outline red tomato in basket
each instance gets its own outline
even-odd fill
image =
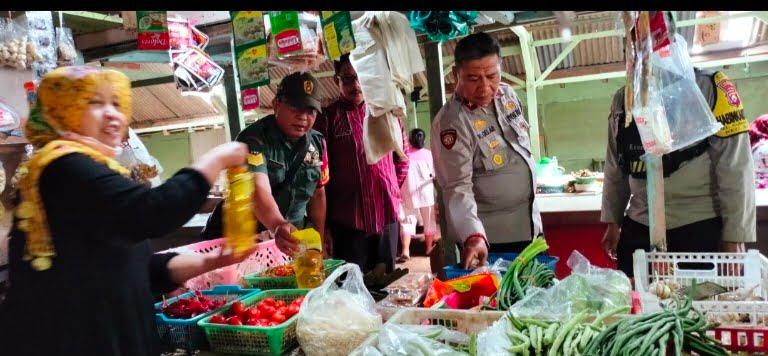
[[[262,302],[263,303],[272,306],[276,303],[276,300],[274,298],[270,297],[263,299]]]
[[[230,315],[235,316],[239,316],[243,314],[246,308],[242,302],[239,301],[234,303],[230,306],[229,311]]]
[[[252,318],[255,319],[259,319],[261,314],[258,308],[256,307],[252,307],[245,310],[242,316],[242,318],[247,320]]]
[[[285,306],[281,306],[283,307],[276,308],[276,309],[275,313],[279,313],[285,315],[287,315],[287,307]]]
[[[295,304],[291,304],[291,305],[287,307],[285,314],[288,318],[289,318],[299,313],[299,306]]]
[[[262,318],[258,320],[257,323],[258,326],[267,326],[270,322],[270,320],[265,318]]]
[[[292,301],[292,304],[299,306],[301,305],[304,299],[304,296],[302,296],[297,298]]]
[[[281,300],[276,300],[274,304],[275,308],[285,307],[288,304],[285,301]]]
[[[286,319],[287,319],[285,315],[281,313],[274,313],[271,317],[271,321],[280,324],[286,321]]]
[[[259,324],[258,322],[259,320],[255,318],[250,318],[249,320],[248,318],[245,324],[245,325],[252,326],[258,326]]]
[[[233,316],[227,319],[226,318],[226,323],[230,325],[243,325],[241,318],[237,316]]]
[[[279,324],[273,321],[271,321],[266,325],[270,327],[271,327],[279,325]]]
[[[226,322],[226,318],[221,315],[217,315],[219,314],[212,316],[210,320],[209,321],[210,323],[219,324],[225,324]]]
[[[275,312],[276,311],[274,307],[266,304],[259,307],[261,317],[266,318],[270,318]]]

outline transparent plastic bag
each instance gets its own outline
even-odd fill
[[[382,325],[382,317],[376,310],[374,300],[366,288],[363,279],[363,274],[356,264],[348,263],[336,269],[325,281],[321,286],[312,290],[307,294],[300,310],[296,328],[296,333],[299,343],[307,356],[334,355],[347,355],[361,344],[372,333],[380,329]],[[346,277],[341,286],[337,286],[336,281],[341,275],[346,273]]]
[[[0,131],[5,131],[12,130],[19,127],[21,120],[19,114],[9,105],[0,100]]]
[[[38,58],[33,43],[29,40],[28,31],[13,20],[6,20],[0,19],[2,22],[2,33],[0,36],[0,67],[10,67],[17,70],[25,70],[30,69],[31,64]]]
[[[650,80],[648,84],[647,102],[643,106],[640,89],[635,88],[635,106],[633,112],[643,144],[647,153],[659,156],[663,154],[690,146],[716,133],[723,126],[716,119],[696,82],[693,66],[687,51],[688,46],[684,38],[676,33],[675,40],[667,47],[651,53],[650,58]],[[640,83],[643,61],[637,59],[635,73],[636,83]]]
[[[591,265],[587,259],[577,251],[574,251],[566,263],[573,270],[570,275],[548,289],[531,288],[523,299],[513,305],[509,310],[517,317],[531,318],[545,320],[566,320],[583,311],[593,315],[621,306],[630,306],[630,294],[632,289],[629,279],[623,272],[617,270],[602,268]]]
[[[469,336],[459,332],[450,330],[443,326],[439,325],[409,325],[385,324],[380,331],[378,339],[378,349],[386,356],[438,355],[445,356],[458,356],[467,355],[467,353],[456,350],[449,345],[469,345]]]
[[[506,324],[510,322],[506,314],[501,318],[494,322],[489,328],[478,333],[477,340],[477,355],[504,355],[508,354],[508,350],[513,346],[506,332],[507,326]]]
[[[72,33],[72,29],[61,27],[56,29],[57,43],[57,64],[60,66],[69,66],[74,65],[77,58],[77,54]]]

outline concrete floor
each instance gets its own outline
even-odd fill
[[[425,245],[422,234],[417,234],[411,239],[410,254],[410,259],[404,263],[395,265],[398,268],[408,268],[410,272],[430,272],[430,266],[429,257],[425,253]]]

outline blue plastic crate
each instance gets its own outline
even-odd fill
[[[156,303],[154,307],[156,311],[155,318],[162,345],[176,349],[183,349],[190,353],[198,349],[208,349],[208,344],[204,332],[198,325],[198,321],[215,312],[223,308],[227,308],[233,303],[238,300],[260,293],[261,289],[245,289],[238,285],[217,285],[213,289],[207,290],[200,290],[203,295],[214,299],[222,298],[226,298],[226,303],[221,307],[189,319],[174,319],[166,317],[161,311],[163,302]],[[170,304],[181,298],[186,298],[195,296],[195,292],[187,292],[175,297],[167,300],[166,303]]]
[[[472,270],[463,269],[455,265],[453,266],[447,266],[443,268],[447,279],[452,279],[462,277],[471,274]],[[512,262],[519,254],[517,253],[489,253],[488,260],[488,265],[493,265],[497,260],[502,259]],[[536,260],[547,265],[548,268],[554,272],[556,265],[560,258],[553,256],[537,255]]]

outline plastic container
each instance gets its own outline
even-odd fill
[[[319,233],[313,228],[295,231],[291,234],[299,241],[299,250],[294,259],[293,264],[295,273],[296,285],[300,288],[314,288],[320,286],[325,279],[322,252],[322,242]]]
[[[713,300],[693,301],[694,307],[705,313],[708,318],[714,318],[736,314],[748,316],[750,322],[744,323],[724,324],[707,333],[721,341],[730,352],[768,352],[768,348],[763,341],[768,329],[768,284],[768,258],[760,254],[758,250],[749,250],[745,253],[667,253],[638,250],[633,254],[634,262],[635,289],[642,295],[649,293],[649,285],[656,280],[674,280],[682,287],[690,286],[695,278],[697,283],[709,281],[725,287],[729,292],[756,287],[753,292],[761,299],[757,301],[734,301],[718,300],[716,295]],[[702,269],[691,269],[689,263],[698,263]],[[650,310],[652,306],[643,304],[643,310]]]
[[[245,286],[253,288],[258,288],[263,290],[282,289],[292,289],[297,288],[297,285],[295,276],[277,277],[262,277],[258,275],[262,272],[248,274],[242,278]],[[347,262],[343,260],[328,259],[323,261],[324,270],[326,276],[331,274],[337,268]]]
[[[208,272],[204,274],[190,279],[184,285],[178,292],[185,291],[185,289],[209,289],[215,286],[224,284],[229,285],[241,284],[243,276],[256,272],[262,271],[270,267],[287,264],[291,259],[280,251],[275,244],[274,240],[258,243],[258,249],[246,259],[238,264],[232,265]],[[160,253],[171,252],[175,252],[181,254],[200,254],[218,251],[224,246],[224,239],[220,238],[182,246],[163,251]]]
[[[446,275],[447,279],[452,279],[461,277],[472,274],[472,270],[463,269],[454,265],[455,266],[447,266],[443,268]],[[487,260],[489,265],[493,265],[497,260],[502,259],[512,262],[519,254],[517,253],[490,253]],[[560,258],[553,256],[547,256],[537,255],[536,260],[547,265],[548,268],[554,272],[556,265]]]
[[[175,349],[180,348],[185,350],[189,353],[197,349],[208,349],[207,341],[202,330],[198,325],[198,321],[228,306],[237,300],[253,295],[257,294],[262,291],[258,289],[243,289],[239,286],[235,285],[220,285],[208,290],[200,290],[204,296],[216,299],[221,298],[225,298],[227,302],[221,307],[190,319],[172,319],[167,317],[161,312],[156,312],[155,317],[156,323],[161,342],[164,345]],[[171,304],[179,299],[184,298],[192,297],[196,294],[193,292],[187,292],[166,301],[167,304]],[[163,302],[159,302],[154,305],[155,311],[160,311],[162,306]]]
[[[253,213],[253,195],[255,187],[253,176],[248,170],[247,166],[243,165],[238,167],[227,169],[228,188],[225,194],[222,210],[223,233],[226,243],[231,246],[237,255],[244,253],[254,245],[254,236],[256,232],[257,221]]]
[[[443,309],[411,308],[404,308],[395,313],[392,317],[388,319],[387,324],[393,323],[403,325],[442,325],[449,329],[461,332],[469,335],[474,333],[478,333],[488,328],[496,321],[500,319],[506,313],[501,311],[478,311]],[[370,336],[349,355],[352,356],[361,356],[367,346],[378,346],[378,333]]]
[[[197,323],[204,331],[212,352],[248,355],[281,355],[286,351],[290,350],[298,345],[296,334],[296,322],[299,314],[293,316],[280,325],[271,327],[251,326],[241,326],[209,323],[210,318],[217,314],[223,314],[223,310],[210,314]],[[272,290],[249,296],[240,300],[246,307],[250,307],[269,297],[291,303],[293,299],[307,294],[311,289],[284,289],[282,290]]]

